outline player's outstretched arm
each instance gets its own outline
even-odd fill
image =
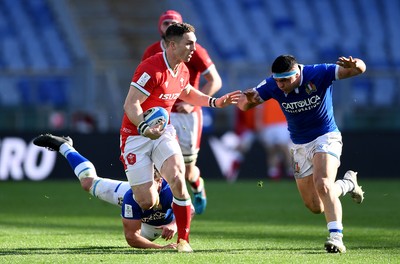
[[[216,98],[215,102],[215,106],[219,108],[223,108],[232,104],[236,105],[238,103],[240,96],[241,98],[242,92],[239,90],[238,90],[226,94],[218,98]]]
[[[218,98],[211,97],[205,94],[200,91],[193,88],[189,89],[189,88],[184,91],[181,94],[179,98],[186,102],[190,103],[190,104],[198,106],[211,107],[222,108],[228,106],[232,104],[237,104],[241,94],[241,91],[238,90],[233,92],[228,93]]]
[[[244,91],[243,92],[238,101],[238,103],[237,105],[240,110],[245,111],[246,111],[262,103],[263,101],[256,90],[252,88],[251,88]]]
[[[341,79],[349,78],[363,73],[366,71],[366,65],[363,60],[349,56],[350,57],[339,57],[337,62],[335,64],[339,65],[338,78]]]
[[[140,235],[141,229],[141,220],[135,220],[122,218],[123,225],[125,236],[127,242],[131,247],[138,248],[144,248],[165,249],[175,249],[176,247],[176,243],[171,243],[165,246],[154,243],[151,241]]]

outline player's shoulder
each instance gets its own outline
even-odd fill
[[[319,63],[317,64],[301,65],[301,68],[303,72],[323,71],[329,70],[331,69],[335,69],[336,68],[336,64],[328,63]]]
[[[267,77],[258,84],[255,88],[259,88],[261,87],[270,89],[273,88],[277,87],[277,86],[276,82],[272,76],[269,76]]]
[[[314,79],[322,79],[328,77],[326,76],[331,76],[328,78],[334,78],[337,65],[336,64],[328,63],[322,63],[318,64],[302,65],[302,68],[303,80]]]
[[[152,71],[152,70],[157,71],[161,68],[165,68],[165,64],[162,51],[147,58],[140,63],[138,67],[139,70]]]
[[[163,56],[163,52],[161,50],[160,52],[156,52],[156,53],[150,56],[146,59],[143,61],[141,62],[144,63],[158,63],[163,61],[164,60]]]

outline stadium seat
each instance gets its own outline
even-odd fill
[[[399,96],[398,91],[399,84],[398,86],[398,82],[396,86],[396,82],[395,78],[389,77],[381,77],[377,78],[374,78],[373,81],[372,102],[375,106],[384,107],[389,107],[394,105],[395,100],[398,100]]]
[[[68,81],[65,77],[60,77],[54,76],[56,77],[49,77],[38,80],[38,102],[42,104],[48,104],[52,105],[56,107],[61,107],[66,105],[68,101],[67,91],[68,85]]]
[[[1,77],[0,75],[0,105],[9,107],[12,106],[16,106],[20,104],[20,97],[18,92],[15,88],[15,79],[11,77]]]

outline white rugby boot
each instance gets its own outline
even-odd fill
[[[342,239],[344,234],[336,232],[331,232],[330,235],[325,243],[325,248],[328,253],[344,253],[346,252],[346,248],[343,243]]]
[[[177,244],[177,249],[179,253],[189,253],[193,252],[193,251],[190,245],[187,241],[183,239],[179,239],[178,246]]]
[[[357,172],[351,171],[353,170],[348,170],[345,174],[343,178],[344,180],[348,180],[354,184],[354,188],[353,190],[349,192],[354,202],[358,203],[359,205],[364,199],[364,193],[362,189],[362,186],[359,186],[357,180]]]

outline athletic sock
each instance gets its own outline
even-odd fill
[[[201,192],[203,188],[203,186],[201,186],[200,176],[196,178],[198,179],[197,180],[193,182],[189,182],[190,185],[192,190],[197,193],[197,192]]]
[[[123,182],[118,180],[114,180],[106,178],[101,178],[99,177],[94,179],[91,187],[90,188],[89,193],[95,197],[96,197],[111,204],[120,206],[122,205],[122,201],[123,200],[119,201],[119,198],[115,195],[118,189]]]
[[[60,150],[59,151],[67,160],[69,164],[74,171],[75,175],[80,179],[84,178],[85,177],[91,177],[96,178],[97,174],[94,166],[89,160],[84,157],[71,146],[65,143],[60,146]]]
[[[334,183],[336,184],[341,188],[342,192],[342,196],[343,196],[349,192],[351,192],[354,188],[354,183],[349,180],[343,179],[339,179],[341,180],[338,180]]]
[[[172,208],[175,215],[176,222],[177,228],[177,235],[178,233],[177,241],[179,242],[180,239],[183,239],[189,242],[190,227],[191,219],[191,201],[190,199],[184,200],[179,200],[174,197],[173,198],[173,203]]]
[[[327,224],[327,227],[330,233],[343,233],[343,226],[341,222],[337,221],[332,221]]]

